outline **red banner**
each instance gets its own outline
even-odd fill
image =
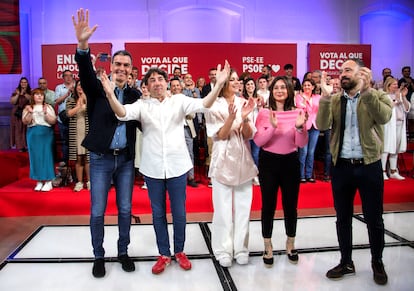
[[[329,76],[335,77],[340,75],[339,70],[343,62],[348,59],[358,59],[362,60],[367,67],[371,67],[371,45],[349,44],[308,44],[308,67],[309,71],[319,70],[327,72]]]
[[[295,68],[294,75],[296,72],[297,44],[243,44],[237,43],[233,44],[227,43],[126,43],[125,48],[132,54],[134,66],[138,67],[140,74],[139,79],[143,77],[150,67],[155,66],[165,70],[171,76],[175,67],[180,67],[182,74],[191,73],[194,81],[199,77],[205,77],[208,83],[207,75],[210,68],[215,67],[219,64],[224,64],[224,60],[227,59],[232,67],[236,69],[239,75],[243,72],[250,72],[252,77],[256,78],[261,75],[261,68],[266,65],[271,65],[273,75],[284,75],[283,66],[290,62]]]
[[[19,0],[5,0],[0,2],[0,74],[19,74],[22,72],[21,55],[20,32],[19,9]]]
[[[42,45],[42,63],[43,75],[48,81],[48,87],[53,90],[59,84],[63,83],[62,76],[63,71],[70,70],[76,79],[78,78],[79,69],[75,60],[76,44],[61,44],[59,45]],[[97,44],[89,44],[91,51],[91,58],[96,61],[95,66],[96,68],[103,67],[108,73],[110,69],[110,58],[105,59],[97,58],[96,57],[99,53],[111,56],[112,52],[112,43],[101,43]]]

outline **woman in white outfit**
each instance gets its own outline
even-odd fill
[[[212,248],[215,256],[222,267],[231,267],[234,258],[238,264],[243,265],[248,264],[249,253],[248,249],[250,212],[252,200],[252,179],[257,176],[258,172],[251,155],[249,140],[253,138],[256,130],[250,115],[255,106],[253,98],[246,99],[236,96],[239,90],[238,74],[232,70],[229,77],[215,102],[206,115],[207,135],[213,139],[212,155],[209,172],[212,183],[212,194],[214,210],[212,222]]]
[[[397,167],[398,154],[405,152],[407,147],[406,124],[406,116],[410,109],[410,104],[406,98],[407,91],[408,91],[406,87],[398,88],[398,80],[390,77],[386,79],[384,86],[384,90],[393,102],[392,116],[389,122],[384,125],[384,146],[383,153],[381,158],[382,162],[384,181],[390,178],[400,180],[404,180],[405,178],[399,174]],[[390,169],[389,178],[387,174],[386,165],[389,158],[389,167]]]

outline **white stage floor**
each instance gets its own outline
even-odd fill
[[[189,271],[182,271],[174,261],[161,275],[153,275],[150,270],[158,255],[152,225],[134,224],[131,228],[131,243],[129,247],[129,254],[135,261],[136,271],[131,273],[122,272],[121,266],[116,260],[116,243],[118,235],[117,225],[105,225],[106,275],[103,279],[95,279],[91,273],[93,259],[88,226],[42,226],[25,241],[0,267],[0,290],[72,290],[246,290],[414,290],[414,235],[412,224],[414,212],[384,213],[386,233],[386,244],[383,261],[390,280],[386,286],[379,286],[374,283],[370,263],[370,253],[366,225],[358,214],[353,220],[353,241],[354,245],[353,258],[357,274],[336,282],[325,278],[326,271],[338,264],[340,256],[338,250],[335,226],[335,217],[311,217],[299,218],[297,230],[296,247],[301,255],[297,265],[290,264],[284,252],[285,237],[283,220],[278,219],[274,221],[273,243],[275,254],[275,262],[273,268],[265,268],[261,258],[263,247],[260,221],[252,221],[250,225],[250,260],[248,266],[240,266],[235,263],[229,269],[220,267],[211,253],[210,240],[210,223],[188,223],[187,228],[187,237],[185,251],[191,260],[194,267]],[[170,235],[173,228],[170,224]]]

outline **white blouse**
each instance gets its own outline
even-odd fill
[[[139,170],[143,175],[157,179],[167,179],[180,176],[186,173],[193,167],[188,150],[186,145],[184,133],[184,126],[185,116],[197,112],[204,112],[203,99],[189,98],[181,93],[170,97],[166,97],[162,102],[155,98],[145,99],[139,99],[134,104],[125,104],[126,115],[122,118],[118,117],[120,121],[135,120],[141,121],[142,127],[142,149],[141,162]]]

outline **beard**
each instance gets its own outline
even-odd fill
[[[353,89],[357,86],[357,82],[355,80],[348,78],[345,77],[341,79],[341,87],[346,91],[352,90]]]

